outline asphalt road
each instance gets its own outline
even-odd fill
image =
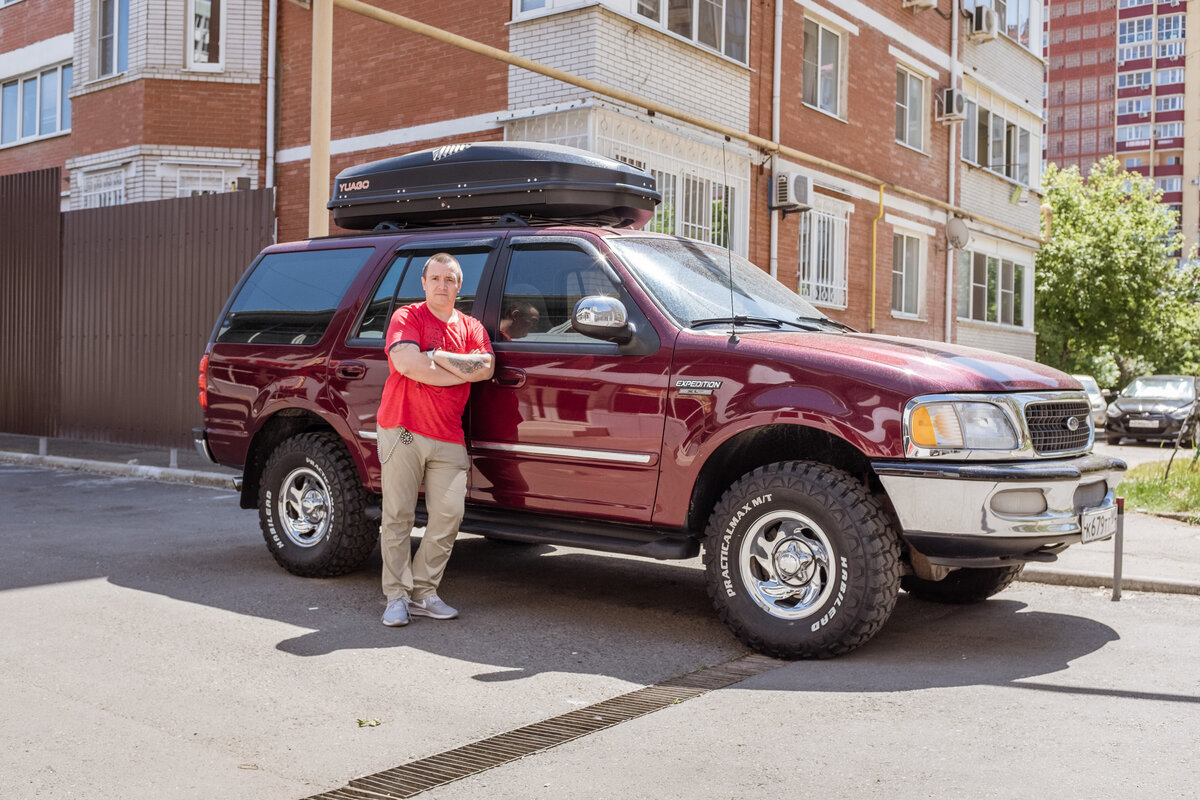
[[[405,629],[382,628],[377,558],[359,573],[333,580],[296,579],[275,566],[258,534],[256,513],[238,509],[234,494],[222,490],[0,465],[0,621],[0,797],[296,800],[343,786],[349,780],[580,708],[746,652],[714,617],[705,594],[699,561],[662,563],[562,549],[509,546],[466,535],[457,546],[442,593],[464,613],[457,621],[417,620]],[[887,798],[1189,797],[1200,780],[1200,670],[1200,597],[1130,593],[1114,604],[1107,591],[1021,584],[980,606],[947,608],[902,597],[892,618],[877,638],[855,654],[829,661],[795,663],[422,795],[431,798],[741,798],[760,795]],[[380,719],[376,727],[359,727],[357,719]]]

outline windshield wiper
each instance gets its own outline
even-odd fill
[[[796,319],[798,323],[805,323],[830,326],[836,329],[848,332],[857,332],[857,329],[845,324],[827,317],[801,317]]]
[[[696,327],[713,324],[724,324],[743,325],[752,324],[778,328],[785,324],[783,320],[772,318],[747,315],[737,315],[730,317],[720,317],[699,319],[691,321],[689,327]]]

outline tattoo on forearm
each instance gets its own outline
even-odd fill
[[[444,356],[449,363],[460,373],[466,375],[475,373],[485,368],[485,361],[481,356],[474,354],[465,354],[451,353],[443,350],[438,352],[438,356]]]

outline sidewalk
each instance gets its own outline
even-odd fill
[[[232,481],[240,472],[211,463],[193,449],[152,448],[61,439],[41,439],[37,437],[0,433],[0,463],[76,470],[115,476],[185,483],[232,489]],[[1122,589],[1128,591],[1152,591],[1200,595],[1200,527],[1173,519],[1127,510],[1124,522]],[[1052,564],[1031,563],[1026,566],[1020,580],[1050,584],[1109,588],[1113,587],[1115,539],[1071,547]]]

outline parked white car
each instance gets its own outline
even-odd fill
[[[1107,403],[1101,390],[1094,378],[1087,375],[1071,375],[1081,383],[1088,396],[1091,408],[1093,426],[1098,429],[1104,429],[1106,421],[1106,415]]]

